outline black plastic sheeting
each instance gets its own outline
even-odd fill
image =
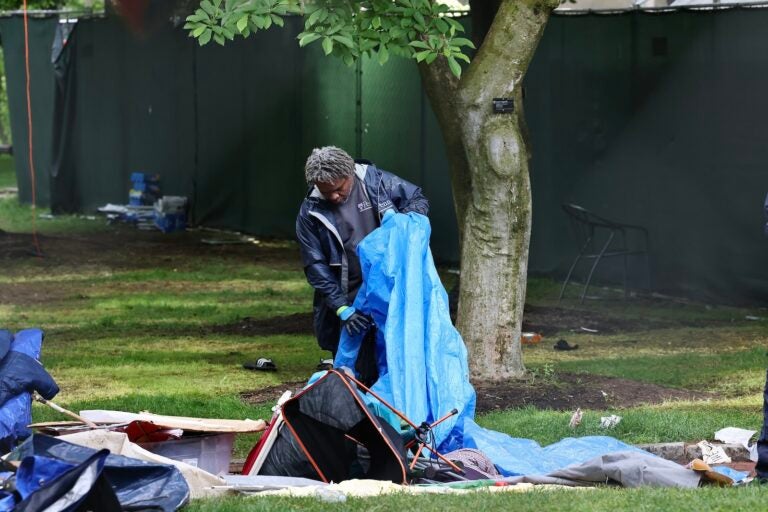
[[[51,154],[56,147],[61,162],[52,181],[38,180],[41,204],[52,186],[51,204],[56,211],[89,211],[106,202],[126,202],[131,171],[161,173],[164,193],[190,196],[192,222],[265,235],[292,237],[295,216],[303,191],[302,163],[312,147],[334,143],[422,186],[432,205],[433,251],[438,259],[457,261],[456,225],[452,207],[447,162],[439,131],[412,63],[395,58],[384,67],[364,60],[359,71],[322,56],[319,48],[298,49],[295,39],[301,20],[289,19],[286,29],[266,31],[246,40],[200,48],[182,29],[169,27],[137,38],[114,19],[83,19],[69,38],[70,65],[58,93],[73,110],[57,109],[57,146],[51,146],[54,80],[49,50],[56,24],[52,19],[32,19],[33,106],[38,174],[51,173]],[[576,252],[560,204],[571,201],[617,221],[646,226],[651,232],[651,263],[656,290],[746,301],[766,301],[768,286],[761,208],[767,187],[763,167],[768,155],[768,133],[762,127],[768,101],[768,39],[763,37],[768,8],[552,17],[526,79],[526,112],[532,140],[533,226],[529,270],[562,277]],[[17,168],[23,199],[28,199],[21,21],[14,18],[0,20],[7,70]],[[620,261],[601,263],[595,280],[619,280]],[[646,279],[641,262],[630,261],[630,283],[638,286]]]
[[[189,500],[189,487],[181,474],[175,466],[157,464],[117,455],[107,455],[103,470],[103,474],[112,487],[123,510],[154,510],[168,512],[176,510]],[[81,464],[96,454],[97,450],[77,445],[49,436],[34,434],[16,449],[10,456],[10,460],[23,460],[26,456],[36,455],[59,460],[73,464]]]

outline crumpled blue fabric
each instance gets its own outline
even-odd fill
[[[608,436],[567,438],[544,448],[531,439],[521,439],[482,428],[473,421],[475,410],[475,393],[469,381],[466,347],[450,320],[447,296],[437,274],[428,244],[430,233],[429,220],[420,214],[392,214],[383,219],[382,226],[371,233],[359,244],[358,249],[363,275],[363,283],[353,306],[371,316],[377,328],[376,353],[380,378],[371,388],[416,423],[436,420],[455,407],[460,413],[434,429],[439,451],[446,452],[463,447],[480,449],[491,459],[503,475],[542,475],[610,453],[639,449]],[[334,363],[335,367],[354,368],[363,336],[353,337],[343,332]]]
[[[450,321],[447,294],[439,279],[429,247],[431,229],[428,217],[412,212],[385,216],[380,226],[360,242],[358,250],[363,276],[363,283],[353,304],[355,308],[371,316],[377,328],[376,341],[377,364],[380,378],[371,388],[418,425],[423,421],[433,422],[455,408],[459,413],[433,429],[436,443],[441,451],[450,451],[462,447],[462,421],[475,417],[475,393],[470,383],[466,348],[459,334]],[[354,337],[343,332],[333,366],[354,368],[363,336]]]
[[[31,423],[31,397],[30,393],[23,392],[0,404],[0,453],[6,453],[17,439],[22,439],[30,435],[31,431],[26,426]],[[35,359],[39,359],[43,338],[43,331],[39,329],[28,329],[17,332],[13,337],[8,331],[0,331],[0,336],[4,339],[10,338],[10,351],[17,352]]]

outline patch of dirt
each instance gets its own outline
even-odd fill
[[[597,410],[632,407],[644,404],[658,404],[668,400],[699,400],[713,397],[709,393],[667,388],[652,384],[624,379],[585,374],[558,373],[554,379],[539,378],[531,380],[510,381],[502,384],[478,382],[474,383],[477,396],[477,413],[531,406],[541,409],[572,411],[577,408]]]
[[[113,271],[157,268],[162,269],[184,269],[197,267],[201,259],[252,262],[262,262],[273,268],[295,270],[301,268],[298,250],[294,243],[263,239],[258,243],[211,245],[202,242],[211,239],[233,239],[234,235],[202,230],[166,234],[156,231],[142,231],[127,225],[115,225],[100,231],[67,235],[50,235],[38,234],[37,239],[42,254],[37,256],[33,236],[28,233],[12,233],[0,230],[0,264],[5,276],[27,275],[31,266],[42,275],[71,275],[83,272],[108,274]],[[11,301],[18,305],[35,304],[44,301],[56,300],[77,294],[82,289],[75,283],[72,287],[63,281],[54,283],[27,282],[16,283],[0,301]]]
[[[295,396],[297,391],[303,388],[306,383],[306,380],[302,381],[292,381],[281,384],[260,389],[246,392],[240,394],[241,399],[248,404],[252,405],[269,404],[274,404],[286,390],[291,390]]]
[[[652,384],[618,378],[581,374],[560,373],[553,379],[514,380],[502,383],[473,382],[477,395],[477,413],[481,413],[532,406],[537,408],[561,411],[573,411],[579,407],[585,410],[600,410],[626,408],[647,404],[659,404],[667,400],[702,400],[713,397],[708,393],[667,388]],[[305,381],[292,381],[278,385],[242,393],[241,397],[248,405],[274,403],[285,390],[298,391],[304,386]]]
[[[589,332],[596,334],[611,334],[621,332],[633,332],[652,329],[660,329],[672,327],[677,324],[658,320],[619,318],[615,318],[593,311],[569,309],[557,307],[545,307],[526,304],[524,311],[524,317],[522,329],[525,332],[536,332],[548,337],[562,331]]]
[[[238,322],[227,324],[211,326],[210,332],[220,334],[255,336],[275,335],[284,334],[311,334],[313,331],[313,322],[312,313],[298,313],[295,314],[258,319],[247,317]]]

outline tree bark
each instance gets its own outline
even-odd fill
[[[528,165],[530,154],[525,138],[526,130],[522,107],[522,82],[549,16],[558,0],[502,0],[483,43],[461,81],[455,86],[445,81],[445,71],[436,67],[440,59],[431,65],[434,69],[421,68],[424,84],[440,123],[451,164],[453,189],[461,236],[461,284],[457,325],[469,349],[471,377],[479,379],[500,380],[522,376],[525,372],[520,344],[520,335],[525,297],[532,208]],[[514,99],[515,113],[493,113],[492,100],[499,97]]]

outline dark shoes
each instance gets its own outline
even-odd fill
[[[250,370],[267,371],[276,371],[277,367],[271,359],[265,358],[261,358],[254,362],[248,362],[243,364],[243,368]]]
[[[570,345],[566,340],[562,339],[560,339],[553,347],[554,350],[566,351],[570,350],[574,350],[578,349],[578,344]]]

